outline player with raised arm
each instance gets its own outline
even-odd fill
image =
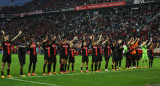
[[[104,49],[104,53],[105,63],[106,61],[105,66],[105,71],[109,71],[108,68],[108,63],[110,58],[111,48],[110,50],[109,38],[105,38],[107,39],[103,42],[102,43],[101,45],[104,46],[102,45],[106,45],[102,48]]]
[[[91,45],[92,49],[92,58],[91,71],[93,71],[93,66],[95,63],[95,71],[99,72],[98,71],[97,69],[98,59],[99,61],[98,52],[98,45],[100,42],[102,38],[102,35],[100,35],[100,37],[98,41],[96,42],[95,43],[94,36],[92,36],[92,41]]]
[[[27,46],[28,46],[27,42],[25,37],[21,37],[20,39],[22,40],[19,41],[18,48],[18,56],[20,64],[20,76],[25,77],[25,75],[23,73],[23,67],[25,63],[26,55]]]
[[[85,36],[83,36],[81,49],[82,51],[82,60],[81,69],[81,73],[83,73],[83,66],[86,61],[86,72],[90,72],[88,70],[88,64],[89,60],[88,55],[88,48],[91,42],[92,36],[90,36],[90,39],[88,45],[85,38]]]
[[[2,40],[3,54],[2,62],[1,73],[1,78],[5,78],[4,75],[4,69],[6,62],[8,63],[7,66],[7,77],[12,78],[11,74],[10,76],[10,71],[11,57],[11,45],[13,41],[17,39],[20,35],[21,33],[22,35],[22,31],[19,31],[18,35],[14,37],[14,38],[10,40],[9,37],[9,35],[5,35],[5,33],[2,29],[1,33],[2,31]]]
[[[36,75],[35,71],[37,60],[37,55],[36,48],[39,47],[37,46],[41,44],[39,43],[40,42],[36,43],[34,38],[32,37],[30,40],[28,48],[30,52],[30,62],[29,67],[28,76],[32,75],[30,74],[30,73],[32,65],[33,63],[33,67],[32,74],[33,75],[36,76],[37,74]]]

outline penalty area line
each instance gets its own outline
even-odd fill
[[[7,79],[16,81],[23,82],[27,82],[28,83],[29,82],[30,83],[42,85],[49,86],[58,86],[60,85],[51,84],[39,82],[31,81],[19,79],[11,78],[7,78]]]

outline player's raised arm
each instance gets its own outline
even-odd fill
[[[147,45],[149,46],[152,42],[152,39],[150,39],[150,41]]]
[[[98,45],[101,41],[102,39],[102,35],[101,33],[99,40],[98,39],[97,43]]]
[[[133,40],[132,36],[130,40],[130,41],[127,42],[127,45],[130,45]]]
[[[142,42],[142,44],[138,47],[141,47],[145,45],[148,41],[147,39],[146,41]]]
[[[11,41],[12,42],[18,38],[22,33],[22,31],[19,31],[18,35],[14,37]]]
[[[74,41],[76,41],[74,40],[78,38],[77,37],[73,37],[75,38],[68,43],[70,44]]]
[[[103,41],[101,45],[104,45],[108,40],[109,42],[109,38],[107,38],[104,42]]]
[[[156,47],[154,49],[158,48],[160,44],[159,42]]]
[[[4,30],[1,30],[2,34],[2,43],[4,40],[5,33]]]

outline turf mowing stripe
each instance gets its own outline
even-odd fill
[[[51,75],[44,75],[46,76],[43,75],[35,76],[21,77],[13,77],[16,78],[32,78],[45,77],[49,77],[62,76],[69,75],[67,76],[74,75],[79,75],[92,74],[98,74],[99,73],[99,74],[103,73],[107,73],[118,72],[122,72],[126,71],[124,72],[130,71],[134,71],[141,70],[145,71],[146,70],[153,70],[151,69],[133,69],[131,70],[124,70],[112,71],[112,70],[107,72],[92,72],[86,73],[82,73],[68,74],[63,74],[59,75],[61,74]],[[157,68],[156,68],[154,69],[159,69]]]
[[[8,79],[18,81],[23,82],[27,82],[28,83],[29,82],[30,83],[43,85],[50,86],[57,86],[59,85],[45,83],[38,82],[25,80],[18,79],[12,78],[6,78]]]

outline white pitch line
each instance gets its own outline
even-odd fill
[[[57,86],[59,85],[45,83],[32,81],[25,80],[12,78],[6,78],[8,79],[18,81],[23,82],[27,82],[28,83],[29,82],[30,83],[43,85],[50,86]]]

